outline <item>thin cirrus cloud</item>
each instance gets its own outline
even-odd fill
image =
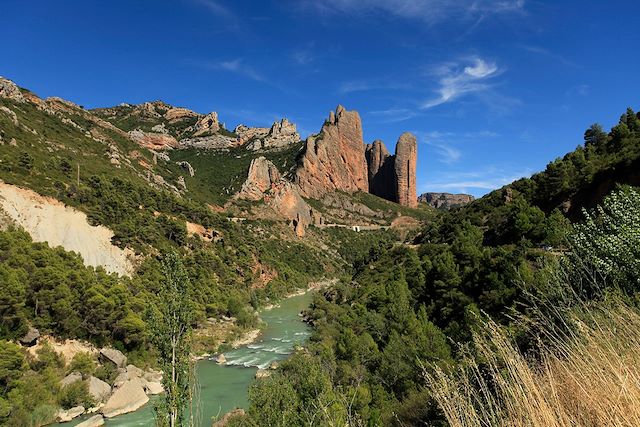
[[[204,8],[213,14],[221,18],[232,21],[234,24],[237,20],[237,16],[231,9],[224,5],[220,2],[215,0],[190,0],[195,4]]]
[[[339,94],[343,94],[376,90],[394,90],[407,89],[411,87],[411,85],[388,80],[386,81],[382,80],[378,81],[358,80],[350,81],[342,83],[338,89]]]
[[[532,172],[528,169],[515,170],[504,167],[491,166],[480,170],[460,172],[450,172],[442,175],[421,185],[420,191],[447,192],[456,192],[473,194],[475,196],[480,196],[491,190],[501,187],[523,177],[531,176]]]
[[[360,14],[370,12],[376,12],[407,19],[417,19],[429,24],[433,24],[452,19],[469,19],[477,21],[491,15],[522,12],[525,4],[525,0],[330,0],[305,0],[301,4],[305,7],[327,14],[342,13],[349,13]]]
[[[492,86],[487,82],[491,79],[499,75],[501,71],[496,64],[478,57],[465,60],[466,66],[459,63],[450,63],[442,64],[431,72],[438,77],[438,83],[437,96],[430,99],[422,103],[421,108],[428,109],[453,101],[463,96],[488,90]]]
[[[442,132],[438,131],[426,132],[413,132],[418,135],[419,141],[434,148],[435,152],[438,156],[440,162],[449,165],[453,164],[459,161],[462,156],[462,152],[457,146],[497,137],[498,135],[496,132],[483,130],[485,131],[465,132],[461,133],[453,132]]]
[[[244,64],[242,59],[239,58],[232,60],[213,63],[210,62],[206,64],[206,67],[212,70],[225,71],[233,73],[250,79],[256,81],[260,82],[264,82],[267,80],[262,75],[250,66]]]

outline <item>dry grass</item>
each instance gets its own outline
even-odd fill
[[[640,426],[640,311],[622,305],[608,310],[582,306],[581,315],[570,315],[571,328],[556,328],[550,324],[544,325],[545,343],[539,346],[541,356],[533,363],[521,354],[501,327],[491,321],[487,322],[484,332],[475,336],[476,357],[467,356],[460,371],[450,374],[439,371],[427,377],[429,387],[452,427],[501,426],[553,427],[578,426]]]

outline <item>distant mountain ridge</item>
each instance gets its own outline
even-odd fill
[[[475,200],[474,196],[466,194],[454,194],[448,193],[429,192],[421,194],[418,198],[418,202],[426,203],[437,209],[447,209],[463,206]]]

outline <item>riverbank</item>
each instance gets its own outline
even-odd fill
[[[311,334],[311,330],[308,325],[304,324],[298,314],[309,306],[314,295],[308,291],[304,294],[290,297],[281,301],[278,307],[265,311],[261,311],[261,317],[265,325],[253,342],[225,352],[226,364],[219,364],[211,358],[196,362],[196,374],[199,399],[194,406],[198,408],[200,423],[195,427],[211,427],[212,421],[237,408],[247,409],[249,405],[248,391],[259,369],[266,369],[275,362],[280,362],[290,356],[298,345],[303,345]],[[109,427],[153,426],[153,406],[148,404],[136,412],[109,420],[104,424]]]

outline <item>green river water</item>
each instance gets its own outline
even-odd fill
[[[211,427],[212,418],[223,414],[237,407],[246,408],[248,404],[248,389],[258,369],[265,369],[274,361],[282,360],[290,355],[295,345],[304,343],[310,334],[310,328],[302,322],[298,314],[309,306],[312,298],[312,292],[288,298],[272,309],[261,311],[260,316],[267,326],[256,342],[225,353],[227,365],[218,365],[214,360],[202,360],[197,363],[196,370],[200,393],[199,404],[200,419],[199,426]],[[144,407],[137,411],[107,420],[105,426],[112,427],[154,426],[153,399],[163,398],[159,396],[154,398]],[[59,424],[59,426],[72,427],[87,418],[86,416],[69,423]]]

